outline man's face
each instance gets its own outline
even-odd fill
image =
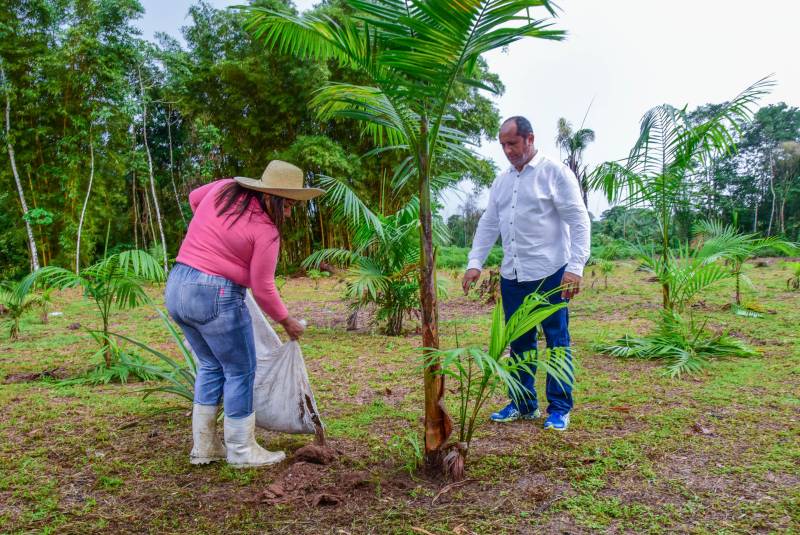
[[[527,138],[517,135],[517,126],[513,120],[502,125],[499,136],[499,140],[507,158],[512,165],[519,168],[529,161],[532,157],[534,152],[534,137],[532,133],[527,136]]]

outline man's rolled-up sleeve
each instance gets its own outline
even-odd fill
[[[584,204],[578,182],[573,172],[568,167],[564,166],[556,178],[554,185],[554,203],[562,220],[568,225],[570,234],[570,243],[568,263],[565,271],[582,276],[584,267],[590,256],[591,222],[587,208]]]

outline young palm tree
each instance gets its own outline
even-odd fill
[[[25,291],[21,291],[20,284],[8,282],[0,285],[0,303],[5,309],[5,320],[10,323],[9,336],[10,340],[17,340],[20,332],[20,322],[23,315],[36,308],[40,308],[44,306],[44,301],[41,296]]]
[[[353,237],[351,249],[329,248],[316,251],[303,262],[303,266],[312,271],[325,262],[349,267],[346,295],[352,302],[352,313],[369,304],[374,304],[378,306],[377,320],[386,322],[385,333],[392,336],[401,335],[404,316],[420,306],[418,286],[416,278],[419,267],[419,206],[416,197],[396,213],[389,216],[375,215],[345,183],[329,177],[317,176],[328,192],[323,200],[333,211],[335,221],[349,225]],[[434,233],[437,243],[447,243],[447,228],[440,220],[434,220]],[[332,198],[340,202],[332,202]]]
[[[735,150],[734,134],[742,122],[749,121],[752,115],[751,108],[759,97],[767,93],[773,82],[768,79],[762,79],[746,89],[732,100],[720,106],[716,114],[700,124],[690,123],[685,108],[681,109],[665,104],[650,109],[641,120],[639,137],[626,160],[622,162],[606,162],[597,168],[590,179],[590,188],[605,191],[609,202],[624,202],[628,207],[643,206],[651,207],[657,213],[661,234],[661,269],[668,270],[670,266],[668,251],[673,244],[670,232],[673,217],[678,210],[686,207],[690,178],[694,171],[712,156]],[[666,274],[660,274],[662,281],[663,308],[667,310],[672,308]]]
[[[499,389],[507,390],[515,397],[520,397],[525,390],[518,378],[520,372],[532,373],[536,368],[553,377],[562,385],[574,386],[574,370],[564,348],[547,349],[542,359],[534,350],[519,358],[513,358],[506,350],[510,343],[553,314],[566,307],[567,303],[550,304],[548,298],[551,293],[560,292],[559,288],[547,294],[534,293],[528,296],[518,310],[505,322],[502,303],[498,300],[493,313],[488,351],[482,347],[470,347],[445,350],[433,354],[433,358],[441,357],[441,373],[457,381],[459,397],[457,411],[458,439],[445,458],[445,463],[453,467],[449,472],[455,480],[463,479],[465,461],[480,412],[485,402]]]
[[[742,304],[741,297],[741,290],[742,282],[752,287],[752,283],[747,276],[743,274],[742,269],[745,261],[755,256],[760,252],[770,248],[777,249],[787,254],[791,254],[796,249],[796,245],[775,236],[763,238],[756,234],[743,234],[731,225],[724,225],[718,221],[700,221],[695,230],[695,235],[704,240],[711,240],[711,244],[718,244],[722,248],[714,255],[728,261],[731,272],[735,279],[735,304],[740,308]]]
[[[102,336],[98,338],[102,346],[106,367],[111,367],[113,358],[109,334],[110,315],[113,309],[129,309],[150,301],[143,287],[147,282],[163,282],[165,274],[158,260],[145,251],[133,250],[111,255],[84,269],[77,274],[70,270],[55,266],[43,267],[27,276],[20,284],[19,292],[27,292],[35,284],[62,289],[74,287],[81,287],[87,297],[93,300],[102,318]]]
[[[591,142],[595,141],[595,132],[591,129],[581,127],[577,130],[573,130],[571,124],[564,118],[559,118],[557,125],[557,135],[556,142],[559,147],[566,155],[564,162],[575,175],[578,180],[583,197],[584,205],[588,207],[589,177],[586,166],[582,166],[582,158],[583,152]]]
[[[693,250],[687,245],[676,250],[669,249],[664,257],[642,253],[641,259],[645,268],[653,272],[664,287],[668,289],[671,308],[661,311],[661,316],[654,332],[644,337],[625,336],[610,344],[602,344],[595,346],[598,351],[618,357],[665,360],[669,375],[674,376],[699,371],[711,358],[737,356],[744,357],[756,355],[754,351],[739,340],[725,334],[708,333],[705,328],[706,321],[695,320],[691,305],[702,292],[721,281],[735,277],[734,273],[720,264],[718,259],[735,257],[739,242],[724,235],[709,238]]]
[[[454,88],[462,84],[498,91],[478,79],[478,60],[482,54],[511,44],[525,37],[561,39],[564,32],[549,29],[549,22],[529,18],[531,8],[544,7],[550,15],[555,14],[549,0],[470,0],[455,2],[451,0],[345,0],[353,13],[338,21],[321,14],[295,15],[254,6],[245,8],[250,14],[248,27],[269,46],[297,56],[336,61],[342,65],[360,71],[369,81],[368,85],[331,82],[319,89],[311,103],[322,120],[342,118],[360,121],[378,146],[403,152],[407,156],[397,171],[398,184],[416,179],[419,199],[420,243],[419,283],[424,347],[429,351],[439,346],[431,197],[436,183],[442,179],[441,162],[456,162],[466,167],[473,164],[472,154],[464,148],[468,141],[465,135],[451,126],[452,119],[447,112],[454,99]],[[441,450],[452,429],[452,422],[443,407],[444,382],[437,359],[431,359],[424,372],[425,392],[425,452],[429,467],[441,463]]]
[[[800,263],[789,263],[788,266],[790,269],[792,274],[788,280],[787,278],[787,290],[795,290],[795,291],[800,289]]]

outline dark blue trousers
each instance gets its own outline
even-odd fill
[[[506,322],[512,316],[528,295],[535,292],[544,293],[558,287],[561,283],[566,266],[562,266],[558,271],[543,279],[535,281],[520,281],[501,278],[500,287]],[[548,348],[570,347],[569,322],[568,308],[563,308],[543,321],[541,325]],[[549,404],[548,413],[565,413],[570,411],[574,405],[571,386],[563,385],[548,373],[546,381],[546,393]],[[515,399],[512,395],[512,401],[523,412],[530,412],[539,407],[535,387],[535,376],[523,371],[518,375],[526,395],[524,399]],[[522,355],[537,348],[537,329],[535,328],[510,343],[513,356]],[[548,299],[553,304],[564,302],[559,291]],[[571,352],[567,349],[567,355],[571,360]],[[535,367],[531,370],[535,375]]]

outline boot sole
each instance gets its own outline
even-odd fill
[[[194,458],[190,458],[190,464],[195,465],[200,465],[209,464],[215,462],[221,461],[227,459],[224,457],[196,457]]]
[[[285,460],[285,455],[277,459],[262,463],[236,463],[236,464],[228,462],[228,465],[233,468],[239,469],[248,468],[255,468],[263,466],[266,466],[279,463]]]

